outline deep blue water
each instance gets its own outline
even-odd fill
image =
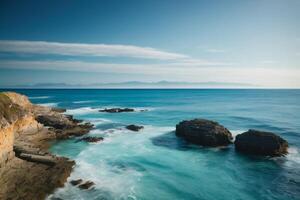
[[[139,90],[15,90],[30,97],[31,102],[47,105],[68,108],[67,113],[95,124],[96,128],[88,134],[105,137],[104,143],[90,144],[82,142],[77,143],[73,140],[60,141],[53,144],[51,151],[60,155],[66,156],[76,160],[76,166],[69,180],[79,178],[96,182],[94,190],[86,191],[80,190],[68,183],[48,198],[59,197],[63,199],[141,199],[145,200],[162,199],[185,199],[224,200],[241,199],[245,200],[268,199],[299,199],[300,195],[300,90],[224,90],[220,89],[182,90]],[[287,140],[290,144],[289,153],[286,157],[272,158],[249,156],[237,153],[232,145],[225,149],[213,148],[204,148],[188,144],[174,136],[175,124],[184,119],[192,119],[197,117],[209,119],[217,121],[229,129],[235,135],[251,128],[275,132]],[[122,113],[114,114],[97,112],[101,108],[108,107],[131,107],[140,110],[148,108],[148,112]],[[145,125],[145,129],[138,133],[125,130],[124,126],[129,124]]]

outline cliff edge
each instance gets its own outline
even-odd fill
[[[67,158],[55,156],[48,152],[49,140],[62,139],[78,136],[88,133],[92,126],[90,123],[83,123],[79,120],[73,119],[72,116],[63,114],[61,109],[56,109],[35,105],[30,102],[26,96],[12,92],[2,92],[0,95],[0,186],[0,199],[6,200],[10,199],[35,200],[45,199],[47,195],[51,193],[58,187],[62,187],[69,176],[75,163]]]

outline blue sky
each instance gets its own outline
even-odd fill
[[[0,8],[0,86],[19,84],[56,83],[85,84],[107,82],[140,81],[154,81],[223,82],[250,83],[264,87],[300,87],[300,0],[226,0],[222,1],[214,0],[163,0],[144,0],[68,1],[58,1],[54,0],[44,1],[28,1],[1,0]]]

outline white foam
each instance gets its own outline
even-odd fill
[[[106,130],[104,131],[98,130],[98,133],[105,133],[104,141],[95,145],[90,145],[80,153],[76,159],[77,166],[72,174],[72,179],[83,178],[95,182],[95,187],[101,190],[107,191],[116,199],[122,199],[135,198],[135,189],[144,173],[129,166],[125,166],[125,168],[121,168],[118,166],[111,165],[110,162],[125,160],[129,156],[137,156],[154,151],[151,147],[149,138],[158,135],[164,134],[167,132],[174,130],[174,127],[158,127],[145,125],[143,129],[138,132],[133,132],[124,128],[116,129]],[[110,151],[110,154],[106,153]]]
[[[230,132],[231,132],[233,137],[233,141],[235,141],[236,136],[239,134],[246,132],[245,130],[230,130]]]
[[[92,118],[87,119],[85,120],[91,123],[96,126],[102,124],[106,124],[111,122],[111,120],[103,118],[94,118],[96,119]]]
[[[288,148],[288,153],[286,157],[287,158],[289,162],[286,164],[289,166],[293,165],[297,165],[297,167],[300,163],[300,153],[298,148],[293,146],[292,146]]]
[[[58,105],[58,103],[40,103],[42,104],[37,104],[39,105],[49,107],[57,107]]]
[[[39,96],[35,97],[29,97],[29,99],[46,99],[51,97],[49,96]]]
[[[66,114],[75,115],[82,115],[86,114],[97,113],[99,109],[99,108],[83,107],[79,108],[73,109],[68,109],[66,112]]]

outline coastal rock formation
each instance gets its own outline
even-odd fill
[[[88,137],[84,137],[82,138],[77,140],[76,142],[85,141],[91,143],[95,143],[101,141],[105,140],[104,139],[103,137],[98,137],[86,136]]]
[[[0,200],[12,199],[37,200],[44,199],[46,195],[52,193],[54,189],[63,185],[71,172],[75,162],[63,157],[58,157],[47,152],[49,145],[47,141],[72,136],[79,134],[81,135],[86,133],[92,128],[91,124],[82,124],[71,117],[63,115],[61,110],[58,112],[50,108],[32,104],[26,96],[11,92],[0,93],[0,184]],[[40,123],[35,119],[40,119]],[[52,128],[45,127],[44,124]]]
[[[189,142],[200,145],[207,146],[221,146],[230,144],[232,139],[232,135],[229,130],[224,127],[216,122],[204,119],[193,119],[195,120],[183,121],[176,125],[176,135],[183,138]]]
[[[136,131],[136,132],[144,128],[143,126],[140,126],[132,124],[125,127],[127,128],[127,129],[132,131]]]
[[[105,109],[99,110],[99,112],[103,112],[114,113],[129,112],[134,112],[135,110],[131,108],[108,108],[110,109],[106,108]]]
[[[273,133],[249,129],[247,132],[237,135],[234,143],[235,145],[236,150],[241,152],[258,155],[273,156],[281,156],[287,153],[288,143],[288,142],[279,136]]]
[[[89,132],[93,127],[94,126],[90,123],[86,123],[82,124],[80,120],[76,120],[71,116],[67,115],[63,115],[59,113],[52,112],[48,114],[44,114],[40,115],[39,112],[36,117],[36,120],[40,123],[48,127],[51,127],[54,132],[56,133],[56,137],[60,139],[64,139],[76,136],[81,136]]]

